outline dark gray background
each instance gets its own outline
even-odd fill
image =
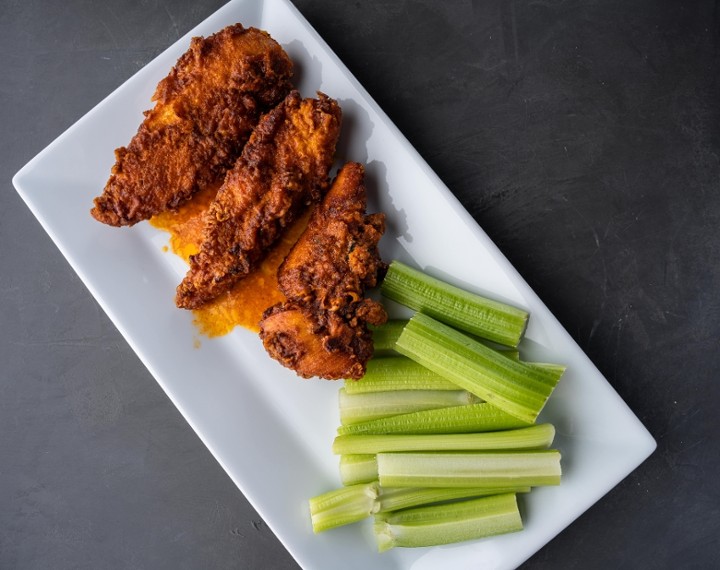
[[[720,22],[717,2],[489,0],[474,2],[296,2],[300,9],[514,264],[658,440],[655,455],[523,566],[529,569],[720,568],[719,417],[720,279],[719,116],[718,107]],[[295,563],[203,446],[101,310],[12,188],[10,178],[19,168],[115,88],[223,3],[219,1],[3,1],[0,5],[0,537],[0,568],[295,568]]]

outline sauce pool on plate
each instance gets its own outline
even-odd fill
[[[309,211],[292,225],[278,244],[273,247],[261,265],[240,282],[232,289],[198,309],[193,310],[195,324],[203,335],[210,337],[220,336],[228,333],[236,326],[241,326],[255,332],[259,332],[259,323],[265,309],[285,299],[278,288],[277,269],[308,224]],[[150,221],[151,225],[170,234],[169,249],[187,262],[190,255],[197,253],[202,240],[203,214],[208,208],[220,186],[214,186],[201,191],[189,201],[174,211],[167,211],[153,217]]]

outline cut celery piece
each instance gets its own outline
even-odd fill
[[[506,412],[533,424],[565,369],[561,366],[549,367],[538,367],[503,357],[483,344],[452,328],[424,314],[416,313],[410,320],[399,337],[396,346],[398,351]]]
[[[479,403],[465,406],[457,406],[427,410],[368,421],[339,427],[337,431],[338,435],[355,434],[441,434],[497,431],[525,427],[531,424],[503,411],[496,407],[486,403]]]
[[[395,511],[417,506],[472,497],[486,496],[509,493],[530,493],[530,487],[521,487],[464,488],[460,487],[452,488],[417,488],[413,487],[393,488],[386,488],[380,487],[380,493],[377,498],[374,512],[379,513]]]
[[[367,484],[358,484],[337,489],[312,498],[309,502],[313,532],[318,533],[333,528],[356,522],[370,516],[376,509],[376,500],[380,491],[378,483],[374,482]]]
[[[504,494],[463,501],[409,509],[392,513],[376,515],[374,529],[379,551],[383,552],[395,547],[419,547],[448,544],[466,540],[507,533],[521,530],[523,526],[515,494]]]
[[[408,319],[391,319],[382,325],[376,326],[369,325],[370,331],[371,329],[374,348],[374,356],[382,356],[395,354],[394,347],[396,341]]]
[[[543,376],[542,380],[553,389],[558,382],[554,378],[555,375],[558,379],[563,374],[566,369],[566,366],[560,364],[552,363],[532,362],[524,361],[522,363],[528,366],[533,367],[547,371],[552,375]]]
[[[411,308],[420,311],[459,329],[503,345],[517,347],[527,327],[528,313],[524,310],[477,295],[451,285],[397,261],[392,261],[381,286],[382,294],[387,297]]]
[[[313,531],[317,533],[359,521],[374,514],[453,500],[507,493],[529,492],[530,487],[478,488],[381,488],[377,480],[369,483],[357,484],[332,490],[312,498],[308,501],[310,510]]]
[[[371,392],[387,392],[403,390],[459,390],[457,385],[405,356],[397,355],[371,359],[367,364],[365,376],[358,380],[345,380],[344,388],[348,394],[357,394]]]
[[[368,483],[376,480],[378,475],[377,466],[376,455],[372,454],[347,454],[340,457],[339,469],[341,481],[344,486],[348,486],[363,483]]]
[[[339,390],[339,404],[340,420],[343,425],[347,425],[396,415],[431,409],[472,404],[481,401],[478,397],[464,390],[460,390],[456,387],[455,391],[419,390],[396,392],[373,392],[357,394],[347,394],[345,387]]]
[[[561,476],[560,453],[556,450],[533,450],[529,451],[437,452],[399,453],[377,453],[378,480],[381,486],[396,487],[482,487],[559,485]]]
[[[513,360],[519,361],[520,359],[520,355],[518,350],[514,349],[508,349],[506,350],[498,350],[499,354]]]
[[[420,451],[504,450],[515,449],[537,449],[550,447],[554,438],[555,430],[552,424],[540,424],[524,428],[483,433],[406,435],[340,435],[335,438],[332,449],[334,454],[375,454],[385,452]]]

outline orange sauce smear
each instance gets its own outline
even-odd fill
[[[286,300],[278,288],[277,275],[278,268],[307,225],[310,213],[306,213],[291,226],[279,243],[272,248],[260,266],[235,285],[232,289],[200,308],[193,311],[194,323],[202,334],[211,337],[221,336],[228,333],[237,325],[259,333],[259,324],[264,310],[277,303]],[[216,194],[219,186],[215,186],[198,193],[188,202],[175,211],[164,212],[152,218],[149,222],[155,227],[170,233],[169,245],[172,251],[187,262],[190,256],[198,252],[202,240],[203,216]]]

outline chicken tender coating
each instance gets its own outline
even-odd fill
[[[336,102],[322,93],[315,99],[303,99],[293,90],[283,102],[262,118],[233,168],[228,173],[214,201],[207,212],[203,240],[198,254],[190,258],[190,269],[177,290],[176,305],[190,309],[198,307],[228,290],[257,266],[272,245],[278,240],[285,230],[309,204],[319,201],[329,185],[328,176],[340,130],[341,110]]]
[[[154,108],[145,112],[145,118],[129,144],[116,150],[116,161],[102,195],[96,198],[91,213],[98,221],[115,226],[130,226],[165,210],[177,207],[198,191],[221,180],[234,163],[261,116],[284,98],[291,90],[292,63],[282,48],[265,31],[234,24],[206,38],[193,37],[189,50],[181,56],[168,76],[159,83],[153,96]]]
[[[363,183],[364,167],[357,163],[348,163],[341,170],[324,200],[314,211],[307,228],[280,267],[278,273],[279,286],[287,301],[272,307],[266,311],[261,322],[261,338],[268,354],[303,377],[317,376],[328,379],[359,378],[364,375],[366,364],[373,354],[372,336],[366,324],[380,325],[388,319],[383,305],[364,297],[366,288],[374,287],[387,268],[380,258],[377,245],[384,232],[384,214],[366,215],[366,190]]]

